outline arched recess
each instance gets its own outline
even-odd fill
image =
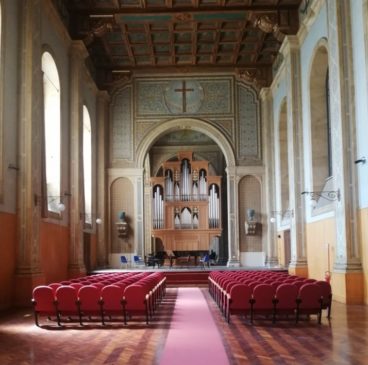
[[[320,191],[324,188],[326,181],[332,174],[331,148],[330,133],[329,106],[328,71],[328,53],[325,40],[321,40],[316,49],[312,60],[309,81],[310,79],[310,97],[311,139],[312,172],[313,190]]]
[[[224,154],[227,166],[235,166],[235,158],[233,150],[230,144],[220,131],[206,122],[198,119],[188,118],[181,119],[176,119],[162,123],[148,133],[137,148],[137,167],[143,168],[145,159],[151,147],[159,137],[172,131],[183,129],[190,129],[201,132],[211,138],[215,142],[216,142]]]
[[[289,209],[289,176],[288,153],[288,146],[287,123],[287,103],[285,98],[282,103],[280,108],[279,121],[279,165],[280,187],[280,210],[285,211]]]
[[[226,162],[227,180],[227,231],[229,259],[228,266],[238,266],[239,260],[238,217],[237,207],[238,203],[238,191],[236,175],[236,162],[234,152],[230,144],[221,131],[203,120],[191,118],[181,118],[165,122],[152,129],[143,139],[137,149],[137,155],[136,163],[138,168],[143,170],[146,158],[151,148],[154,144],[162,135],[182,129],[189,129],[203,133],[214,141],[218,145],[224,156]],[[142,205],[140,209],[143,210],[143,186],[140,192],[138,189],[137,193],[142,195],[138,197]],[[138,229],[142,231],[142,238],[145,224],[139,222]]]
[[[263,251],[262,242],[262,234],[259,230],[261,226],[257,225],[256,234],[246,235],[245,228],[245,223],[247,220],[247,209],[255,209],[255,219],[257,222],[261,222],[262,202],[262,192],[261,181],[256,177],[252,175],[246,175],[239,181],[239,213],[240,223],[239,228],[240,248],[240,252],[259,252]]]
[[[110,188],[110,200],[111,242],[111,253],[134,253],[134,220],[135,212],[134,189],[133,184],[128,178],[120,177],[113,181]],[[119,216],[121,211],[125,211],[125,218],[129,226],[128,236],[124,238],[119,237],[116,225],[116,222],[119,221]]]

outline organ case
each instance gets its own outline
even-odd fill
[[[213,237],[221,235],[222,228],[221,223],[221,176],[209,175],[209,162],[204,160],[193,160],[193,151],[183,151],[178,153],[178,161],[166,161],[162,166],[163,176],[151,178],[152,194],[152,236],[161,239],[165,250],[179,251],[196,250],[208,250]]]

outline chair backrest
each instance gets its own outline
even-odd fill
[[[320,286],[313,283],[309,283],[311,284],[304,284],[299,290],[299,292],[298,296],[301,301],[299,307],[299,308],[304,309],[310,309],[319,308],[321,304],[320,303],[322,295],[322,290]]]
[[[279,285],[276,290],[276,297],[278,301],[277,304],[277,309],[284,310],[288,310],[295,309],[296,307],[296,300],[298,296],[298,291],[297,287],[293,284],[289,283],[284,283],[280,285]]]
[[[122,306],[121,301],[123,297],[123,291],[119,286],[115,285],[108,285],[103,288],[101,292],[101,296],[103,301],[103,307],[105,311],[109,312],[113,311],[114,312],[118,312],[122,310]]]
[[[83,288],[83,284],[79,283],[72,283],[69,285],[73,287],[76,289],[77,293],[82,286]]]
[[[135,263],[139,263],[143,261],[141,257],[137,255],[134,255],[133,258]]]
[[[233,286],[232,286],[230,290],[231,304],[231,308],[234,309],[248,309],[251,307],[250,300],[252,295],[252,291],[250,287],[244,284],[238,284]]]
[[[325,281],[317,281],[313,284],[316,285],[317,285],[321,288],[323,300],[323,306],[330,304],[332,295],[332,291],[330,283],[329,283]]]
[[[35,311],[45,313],[55,313],[55,307],[54,302],[55,298],[53,289],[51,287],[47,286],[38,286],[34,288],[32,295],[34,307]]]
[[[145,303],[146,295],[147,293],[145,287],[140,285],[134,284],[127,286],[124,291],[124,298],[126,302],[125,307],[128,310],[142,310],[146,308]]]
[[[275,289],[269,284],[258,284],[253,290],[253,295],[254,303],[253,308],[256,309],[270,309],[274,306],[273,302],[275,294]]]
[[[128,263],[126,256],[122,255],[121,257],[120,255],[120,259],[121,263],[126,264],[124,263]]]
[[[78,297],[77,296],[77,292],[75,288],[69,285],[65,286],[63,285],[56,290],[56,295],[57,305],[58,311],[62,314],[69,314],[73,313],[73,314],[78,312],[77,301]]]
[[[89,312],[90,311],[98,311],[100,308],[100,288],[96,287],[92,285],[87,285],[89,286],[84,286],[79,289],[78,296],[80,308],[82,312],[85,311]]]

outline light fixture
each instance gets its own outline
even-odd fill
[[[291,209],[286,209],[288,210],[280,211],[273,211],[271,212],[272,216],[271,215],[270,221],[271,223],[275,223],[276,222],[276,218],[275,216],[279,215],[282,219],[285,218],[289,219],[293,217],[294,215],[294,211]]]
[[[359,158],[361,159],[355,160],[355,164],[361,163],[364,164],[366,163],[366,157],[362,156],[364,157]]]
[[[19,167],[14,164],[10,163],[8,165],[8,169],[19,171],[20,169]]]
[[[255,216],[255,209],[251,208],[248,208],[246,211],[246,215],[247,217],[244,223],[245,233],[247,235],[256,235],[257,229],[257,222]]]
[[[125,211],[120,211],[118,215],[119,221],[115,223],[117,228],[119,238],[127,238],[128,236],[129,230],[129,226],[127,221],[126,220],[126,215]]]
[[[340,201],[341,196],[340,193],[340,189],[332,191],[304,191],[300,194],[305,195],[309,195],[312,201],[317,201],[319,197],[329,201],[336,201],[336,200]]]

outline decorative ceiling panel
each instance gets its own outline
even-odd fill
[[[206,68],[220,67],[228,69],[271,69],[283,39],[288,34],[294,34],[298,31],[299,8],[303,0],[87,0],[68,0],[67,5],[68,14],[65,16],[65,2],[61,13],[60,0],[53,0],[70,32],[73,39],[83,40],[90,54],[90,60],[96,73],[104,74],[107,82],[112,72],[131,72],[139,68],[152,69],[159,67],[174,67],[188,66]]]

